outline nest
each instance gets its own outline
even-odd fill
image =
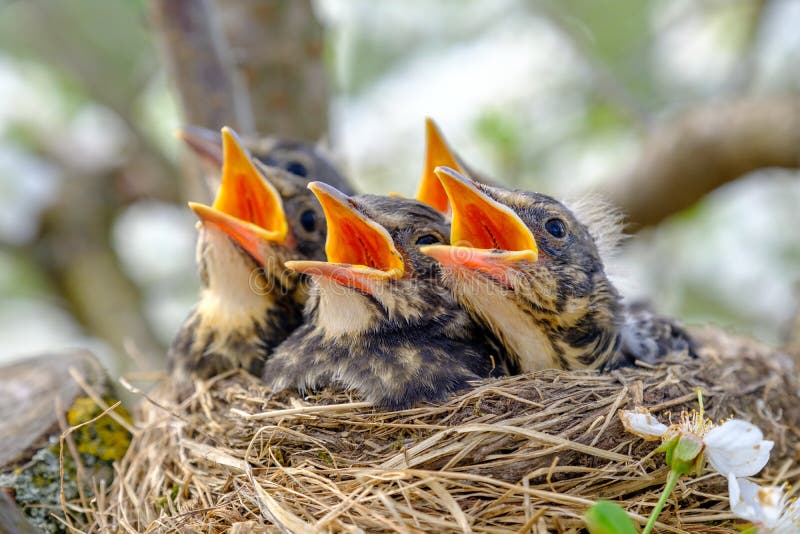
[[[663,421],[697,407],[696,387],[702,387],[708,415],[715,420],[733,415],[756,423],[776,444],[762,482],[800,481],[800,417],[797,374],[789,358],[765,346],[712,331],[697,332],[703,346],[700,360],[669,362],[656,368],[633,368],[609,374],[550,371],[484,382],[441,405],[425,405],[399,412],[382,412],[341,392],[326,390],[305,399],[288,393],[271,397],[260,381],[241,372],[204,383],[194,397],[179,405],[170,400],[165,384],[148,394],[137,411],[138,427],[126,457],[118,464],[116,481],[94,499],[88,531],[296,532],[578,532],[582,526],[581,514],[598,498],[615,500],[642,523],[657,501],[667,473],[662,454],[653,454],[655,446],[623,431],[616,411],[646,405]],[[660,532],[735,532],[724,477],[709,473],[697,478],[684,477],[660,518]]]

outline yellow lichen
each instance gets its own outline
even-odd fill
[[[107,414],[97,420],[76,430],[73,434],[79,452],[94,456],[99,459],[109,461],[122,459],[130,444],[131,434],[108,414]],[[67,421],[72,426],[76,426],[86,422],[100,414],[104,410],[88,397],[78,397],[67,413]],[[131,421],[131,417],[125,408],[120,405],[113,411],[126,421]],[[106,397],[105,402],[110,405],[117,401]]]

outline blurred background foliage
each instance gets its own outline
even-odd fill
[[[421,169],[424,115],[435,117],[454,148],[474,167],[508,184],[564,197],[612,185],[639,156],[647,130],[686,108],[733,97],[768,97],[800,93],[800,3],[796,0],[413,0],[406,2],[372,2],[368,0],[317,0],[313,10],[325,29],[324,59],[329,81],[329,146],[363,191],[413,193]],[[194,220],[184,203],[189,189],[181,175],[188,155],[173,134],[182,123],[179,104],[164,67],[148,2],[89,0],[0,1],[0,360],[70,344],[95,349],[113,373],[163,365],[164,348],[195,300]],[[714,323],[778,344],[798,302],[800,271],[800,185],[797,170],[761,170],[723,186],[692,206],[630,238],[614,265],[622,288],[630,298],[648,298],[657,309],[692,323]]]

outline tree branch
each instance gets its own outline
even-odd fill
[[[621,179],[610,181],[603,194],[620,207],[634,227],[654,225],[670,215],[690,206],[712,190],[755,170],[772,167],[796,169],[800,167],[800,95],[720,102],[687,110],[672,121],[652,130],[645,142],[639,159]]]
[[[224,60],[224,41],[214,24],[213,7],[208,0],[152,0],[150,4],[151,18],[160,38],[162,52],[171,80],[176,88],[184,118],[189,123],[214,129],[227,125],[246,132],[250,130],[249,110],[245,106],[247,101],[230,75]]]
[[[243,82],[248,96],[256,133],[274,135],[314,141],[327,134],[328,120],[328,89],[327,76],[322,59],[323,45],[323,28],[314,16],[311,0],[274,0],[267,2],[260,0],[215,0],[215,12],[219,16],[229,48],[232,69]]]
[[[229,124],[244,134],[267,134],[315,140],[327,133],[328,107],[326,74],[322,60],[323,29],[315,17],[310,0],[237,0],[151,0],[152,19],[161,37],[163,54],[180,98],[184,119],[189,123],[216,129]]]
[[[116,196],[118,189],[114,187],[122,170],[117,168],[106,174],[73,173],[64,179],[58,200],[42,216],[40,232],[35,244],[33,253],[74,317],[81,323],[89,334],[105,340],[119,355],[125,354],[125,341],[130,339],[145,356],[151,369],[164,366],[163,349],[145,318],[143,296],[122,268],[111,244],[110,229],[121,205],[121,199]],[[123,367],[130,363],[123,360]]]

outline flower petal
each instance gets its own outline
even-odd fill
[[[760,486],[745,479],[737,479],[731,472],[728,476],[729,496],[732,512],[739,517],[750,521],[759,526],[764,527],[774,534],[777,532],[798,533],[798,518],[791,519],[791,506],[786,509],[786,500],[783,487],[774,486]]]
[[[777,524],[773,530],[773,534],[797,534],[800,530],[800,501],[793,501],[784,512],[779,519]]]
[[[784,492],[783,488],[775,486],[770,486],[766,487],[760,487],[758,491],[758,497],[761,509],[761,514],[763,518],[763,522],[764,526],[771,528],[775,527],[778,523],[785,505]]]
[[[733,473],[728,473],[728,480],[729,496],[731,511],[738,517],[753,522],[757,522],[761,520],[761,516],[757,507],[758,490],[759,486],[745,479],[737,479]]]
[[[657,420],[657,419],[644,409],[639,409],[635,411],[627,410],[620,410],[619,416],[625,429],[629,432],[635,434],[648,441],[660,440],[668,427]]]
[[[759,472],[766,464],[774,443],[768,440],[763,440],[763,435],[760,429],[748,422],[732,419],[710,430],[703,439],[706,445],[706,457],[711,467],[721,474],[732,473],[738,477],[752,476]]]

